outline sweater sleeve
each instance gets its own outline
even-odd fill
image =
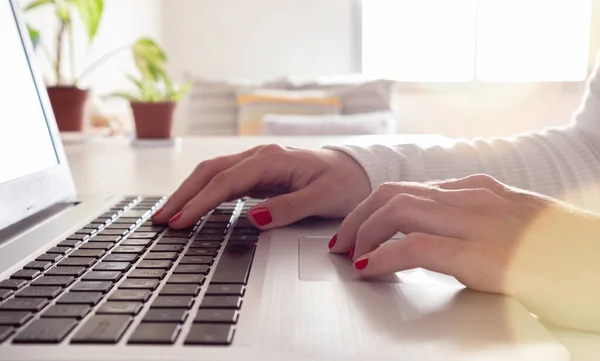
[[[590,79],[585,97],[571,124],[538,132],[507,138],[480,139],[468,141],[459,141],[448,147],[437,146],[425,148],[412,144],[397,145],[392,147],[377,145],[365,148],[354,146],[330,146],[326,148],[339,150],[353,157],[365,170],[369,177],[373,189],[383,182],[390,181],[425,181],[458,178],[473,174],[488,174],[507,184],[541,193],[592,209],[600,209],[600,69],[596,66],[595,75]]]

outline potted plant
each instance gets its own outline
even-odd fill
[[[56,48],[54,58],[43,42],[39,31],[28,25],[30,35],[35,46],[42,49],[46,58],[52,62],[52,67],[54,71],[55,81],[53,85],[47,85],[48,94],[58,126],[61,131],[82,131],[89,90],[80,88],[78,84],[81,79],[113,53],[107,54],[89,67],[78,76],[76,74],[74,61],[75,53],[74,48],[72,18],[75,9],[78,14],[87,32],[89,44],[94,40],[101,20],[104,6],[103,0],[34,0],[27,5],[24,10],[29,11],[46,6],[52,6],[58,21],[58,26],[56,34]],[[66,40],[69,40],[70,74],[66,75],[63,70],[63,49]]]
[[[172,137],[173,115],[176,104],[190,88],[192,82],[188,82],[181,86],[174,84],[166,70],[167,58],[165,53],[155,41],[147,38],[141,38],[131,47],[136,67],[139,72],[137,76],[127,75],[136,89],[136,93],[116,92],[111,95],[127,99],[130,103],[134,119],[137,139],[167,139]]]

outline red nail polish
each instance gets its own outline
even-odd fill
[[[158,216],[163,210],[163,208],[158,209],[154,214],[153,217],[156,216]]]
[[[354,256],[355,248],[355,246],[353,246],[349,253],[349,257],[351,261],[352,260]]]
[[[357,270],[362,270],[366,268],[368,264],[368,258],[363,258],[365,259],[361,259],[355,262],[354,265]]]
[[[331,239],[329,242],[328,246],[330,250],[335,246],[337,239],[337,234],[335,234]]]
[[[249,211],[249,215],[254,219],[259,226],[264,226],[270,224],[272,221],[272,217],[268,209],[263,207],[259,207],[261,208],[256,208]]]
[[[175,222],[180,219],[182,215],[182,211],[179,212],[172,217],[169,221],[169,223]]]

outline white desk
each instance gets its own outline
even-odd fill
[[[418,142],[425,145],[450,144],[451,140],[438,136],[406,136],[392,137],[367,136],[363,137],[228,137],[184,138],[180,147],[152,148],[133,148],[126,138],[106,138],[92,139],[84,142],[65,139],[65,147],[77,188],[81,194],[111,193],[116,194],[169,194],[194,168],[198,162],[221,155],[235,153],[257,145],[271,143],[304,148],[317,148],[327,144],[357,144],[361,145]],[[574,361],[600,361],[600,335],[563,329],[554,327],[549,327],[554,335],[571,351]],[[139,181],[143,179],[152,181]]]

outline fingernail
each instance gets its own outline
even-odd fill
[[[259,226],[264,226],[270,224],[272,221],[272,217],[268,209],[264,207],[259,207],[261,208],[256,208],[249,211],[249,215],[254,219]]]
[[[158,209],[154,214],[153,217],[156,216],[158,216],[163,210],[163,208]]]
[[[357,270],[362,270],[366,268],[368,264],[368,258],[364,258],[355,262],[354,265]]]
[[[351,261],[352,260],[354,256],[355,246],[353,246],[349,253],[349,257]]]
[[[172,217],[169,221],[169,223],[175,222],[180,219],[180,218],[182,215],[182,211],[179,212]]]
[[[337,234],[335,234],[331,239],[329,242],[328,246],[330,250],[335,246],[337,239]]]

